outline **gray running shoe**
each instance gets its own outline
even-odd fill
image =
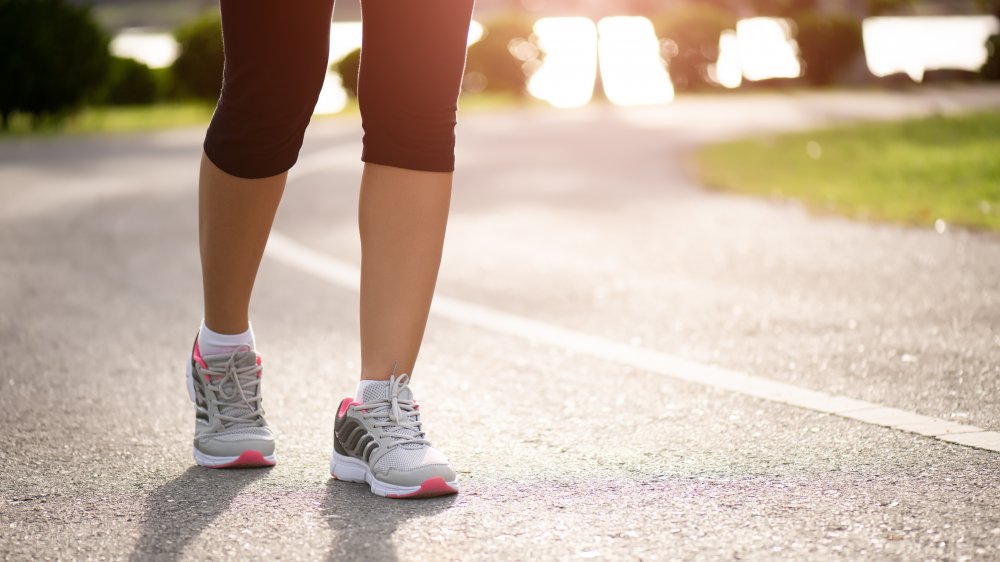
[[[331,475],[338,480],[368,483],[372,492],[380,496],[395,498],[416,498],[458,493],[458,479],[447,458],[431,446],[421,428],[419,407],[416,403],[408,386],[409,374],[398,376],[392,375],[389,380],[369,384],[363,392],[360,403],[351,398],[345,398],[340,404],[334,430],[334,448],[330,467]]]
[[[275,462],[273,433],[265,421],[261,395],[262,364],[260,355],[245,345],[230,354],[202,356],[196,338],[186,374],[189,397],[195,405],[196,421],[193,453],[197,465],[213,468],[237,468],[273,466]]]

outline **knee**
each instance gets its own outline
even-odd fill
[[[457,121],[456,96],[444,96],[435,103],[422,102],[414,98],[390,100],[381,95],[374,100],[370,97],[361,103],[362,109],[363,144],[362,161],[418,170],[448,172],[454,171],[456,138],[455,129]]]
[[[372,0],[366,4],[365,37],[362,49],[358,95],[364,133],[362,160],[412,169],[449,172],[454,170],[458,100],[466,62],[468,32],[472,9],[472,0],[436,0],[425,2],[383,2]]]
[[[218,104],[206,134],[203,148],[209,159],[222,170],[237,177],[248,178],[270,177],[289,170],[297,160],[306,130],[322,87],[325,70],[325,60],[318,64],[275,72],[256,71],[240,74],[227,72]]]

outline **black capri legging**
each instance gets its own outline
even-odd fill
[[[328,66],[329,36],[334,0],[221,0],[225,65],[221,95],[203,144],[206,155],[218,168],[239,178],[262,178],[285,172],[295,163]],[[362,161],[418,170],[453,172],[457,103],[466,61],[466,46],[474,0],[362,0],[362,51],[359,74],[358,93],[363,132]]]

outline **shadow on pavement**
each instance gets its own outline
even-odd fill
[[[326,494],[322,504],[322,514],[331,530],[335,535],[327,558],[330,562],[352,560],[374,560],[390,562],[399,559],[392,541],[393,534],[401,523],[411,519],[417,519],[437,514],[451,507],[457,499],[456,495],[425,499],[399,500],[383,498],[373,494],[367,485],[356,483],[342,482],[331,478],[326,485]],[[413,557],[404,555],[405,560]]]
[[[130,560],[135,561],[154,559],[159,560],[175,560],[181,557],[186,546],[193,540],[214,520],[227,510],[237,495],[246,487],[270,473],[270,469],[239,469],[215,470],[193,465],[179,476],[157,488],[148,496],[142,531]]]

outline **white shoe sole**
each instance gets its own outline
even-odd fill
[[[250,450],[244,452],[237,456],[218,457],[205,454],[193,447],[193,455],[196,463],[201,466],[209,468],[245,468],[275,466],[277,457],[273,454],[265,456],[258,451]]]
[[[379,496],[393,498],[412,498],[431,497],[458,493],[458,479],[449,482],[440,477],[429,479],[418,486],[401,486],[382,482],[375,477],[367,463],[360,460],[333,452],[330,464],[330,473],[332,477],[342,481],[361,483],[368,483],[371,492]]]

